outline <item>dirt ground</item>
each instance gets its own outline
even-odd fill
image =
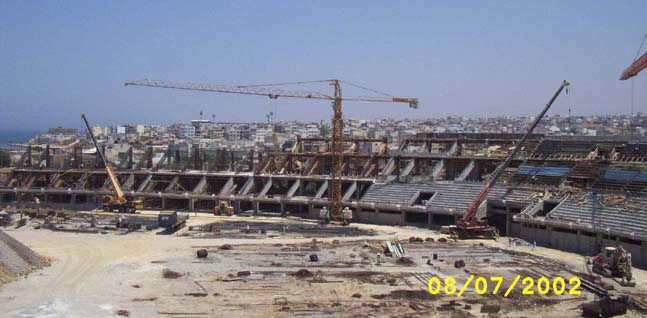
[[[1,317],[148,317],[343,317],[385,316],[390,317],[532,317],[536,316],[577,317],[582,313],[576,306],[595,297],[584,290],[580,296],[567,295],[521,296],[519,287],[506,300],[500,295],[476,295],[473,289],[468,289],[463,296],[431,296],[427,291],[427,280],[434,275],[442,277],[455,276],[460,287],[470,274],[505,276],[507,286],[519,272],[531,270],[549,276],[560,275],[570,277],[573,271],[584,271],[583,256],[548,249],[508,245],[506,238],[498,242],[476,240],[461,242],[437,242],[443,235],[424,229],[355,224],[356,231],[345,237],[349,229],[316,229],[309,233],[307,227],[317,227],[314,223],[272,218],[192,216],[185,228],[172,235],[160,235],[153,231],[140,231],[123,235],[115,233],[97,234],[58,232],[28,227],[4,231],[53,261],[52,265],[16,281],[0,286]],[[396,263],[396,259],[382,254],[385,240],[402,241],[407,255],[415,263],[409,266]],[[617,293],[646,294],[647,272],[635,269],[634,274],[639,285],[629,290],[614,283]],[[488,314],[479,312],[484,304],[502,306],[498,314]],[[434,242],[409,243],[409,237],[434,238]],[[208,250],[209,257],[197,259],[195,252],[202,247]],[[465,260],[465,268],[454,268],[455,260]],[[210,232],[196,231],[213,222]],[[256,233],[256,227],[267,228],[267,234]],[[507,252],[503,250],[531,253],[535,256]],[[320,259],[316,262],[309,261],[313,253]],[[240,222],[253,222],[249,229]],[[628,316],[639,317],[639,313],[631,312]],[[280,226],[262,225],[279,222]],[[221,249],[227,243],[232,249]],[[378,253],[382,264],[377,265]]]

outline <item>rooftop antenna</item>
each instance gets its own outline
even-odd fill
[[[201,109],[200,114],[200,120],[202,120],[203,116],[203,112]]]
[[[212,114],[212,122],[215,123],[215,119],[216,115],[214,114]]]

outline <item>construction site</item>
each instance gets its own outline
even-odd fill
[[[347,104],[386,105],[392,113],[442,107],[429,96],[394,95],[339,79],[290,82],[278,80],[251,85],[215,84],[147,79],[111,81],[111,95],[119,88],[118,98],[98,95],[131,110],[76,105],[51,115],[68,124],[15,142],[0,138],[0,317],[40,318],[77,317],[163,317],[168,318],[245,317],[647,317],[647,117],[634,112],[634,80],[647,66],[647,54],[639,55],[647,39],[646,33],[635,57],[619,76],[623,86],[631,80],[631,116],[571,116],[570,82],[557,77],[550,92],[526,86],[505,96],[501,105],[512,114],[515,103],[533,105],[532,115],[492,117],[497,105],[485,103],[478,119],[448,116],[441,120],[347,119]],[[237,118],[202,118],[166,125],[130,123],[102,126],[119,120],[138,120],[138,105],[155,105],[155,112],[166,112],[163,123],[184,110],[182,105],[224,95],[268,99],[273,108],[257,123],[257,115],[227,113]],[[277,121],[277,100],[297,101],[299,106],[325,105],[328,118],[319,122]],[[118,77],[174,68],[191,71],[168,61],[159,64],[140,61]],[[543,80],[562,74],[577,74],[576,67],[552,72],[538,58],[531,77]],[[442,100],[451,94],[469,95],[452,87],[470,79],[452,76],[434,97]],[[500,92],[493,93],[488,69],[487,79],[472,88],[485,99],[502,97]],[[596,89],[578,73],[581,91],[589,94]],[[88,104],[87,99],[64,96],[59,101]],[[549,115],[555,104],[569,116]],[[227,107],[243,114],[241,101]],[[510,68],[509,57],[503,67],[492,60],[493,68]],[[362,59],[381,51],[377,49],[361,54]],[[237,61],[250,48],[235,53]],[[136,26],[148,24],[137,16]],[[525,94],[520,101],[504,100]],[[358,41],[342,47],[365,45]]]
[[[1,258],[4,285],[0,296],[10,317],[80,317],[84,316],[197,317],[387,316],[392,317],[528,317],[552,312],[561,317],[626,315],[633,318],[646,315],[647,239],[644,194],[647,189],[647,142],[607,138],[555,138],[529,132],[525,134],[418,134],[392,147],[384,140],[344,140],[339,171],[328,138],[302,138],[287,152],[260,153],[232,162],[225,156],[206,163],[199,150],[187,157],[172,154],[154,169],[146,168],[153,151],[127,160],[144,164],[127,170],[110,164],[99,149],[92,157],[77,150],[58,152],[26,150],[18,166],[0,170],[0,190],[7,249],[13,251]],[[515,289],[509,297],[476,294],[472,286],[464,295],[432,295],[427,288],[430,277],[452,277],[462,283],[471,275],[504,277],[503,289],[508,288],[515,277],[580,277],[583,291],[576,295],[538,294],[526,295]],[[587,269],[587,260],[606,248],[619,248],[623,256],[615,260],[596,274]],[[32,161],[49,163],[55,159],[59,162],[89,162],[92,168],[31,166]],[[334,180],[339,181],[339,210],[334,212]],[[475,233],[460,232],[461,224],[468,223]],[[206,166],[224,169],[199,170]]]

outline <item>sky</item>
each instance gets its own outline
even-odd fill
[[[27,129],[62,126],[81,128],[80,114],[86,112],[92,124],[110,125],[127,123],[166,124],[199,118],[199,112],[204,110],[205,118],[228,122],[265,122],[268,111],[275,111],[277,120],[328,121],[333,111],[326,101],[271,99],[263,97],[124,86],[125,80],[153,79],[239,85],[314,80],[336,78],[399,96],[420,98],[420,110],[411,110],[406,105],[347,102],[342,105],[345,117],[357,119],[465,116],[535,115],[565,79],[572,83],[569,95],[560,97],[549,114],[567,114],[570,107],[573,115],[630,113],[633,87],[634,110],[647,113],[647,70],[631,81],[618,81],[621,71],[633,61],[647,27],[647,1],[286,1],[34,1],[0,0],[0,129]],[[328,84],[289,87],[333,93]],[[344,96],[365,96],[367,93],[342,85]]]

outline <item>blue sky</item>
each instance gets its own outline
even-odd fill
[[[220,121],[264,121],[267,111],[278,109],[277,119],[328,120],[332,112],[325,102],[278,100],[275,105],[268,98],[155,89],[123,87],[123,81],[143,78],[230,84],[249,84],[338,78],[397,95],[419,97],[422,106],[417,112],[399,104],[345,103],[344,111],[347,118],[426,118],[452,115],[485,116],[535,114],[565,78],[572,82],[571,96],[559,99],[551,113],[566,114],[570,105],[574,114],[630,113],[631,81],[618,81],[620,73],[632,60],[647,29],[647,1],[225,1],[0,1],[0,127],[7,129],[29,129],[54,126],[81,127],[80,113],[86,112],[93,124],[142,123],[166,124],[198,118],[200,110]],[[647,72],[634,79],[634,110],[647,113]],[[329,86],[303,87],[330,93]]]

